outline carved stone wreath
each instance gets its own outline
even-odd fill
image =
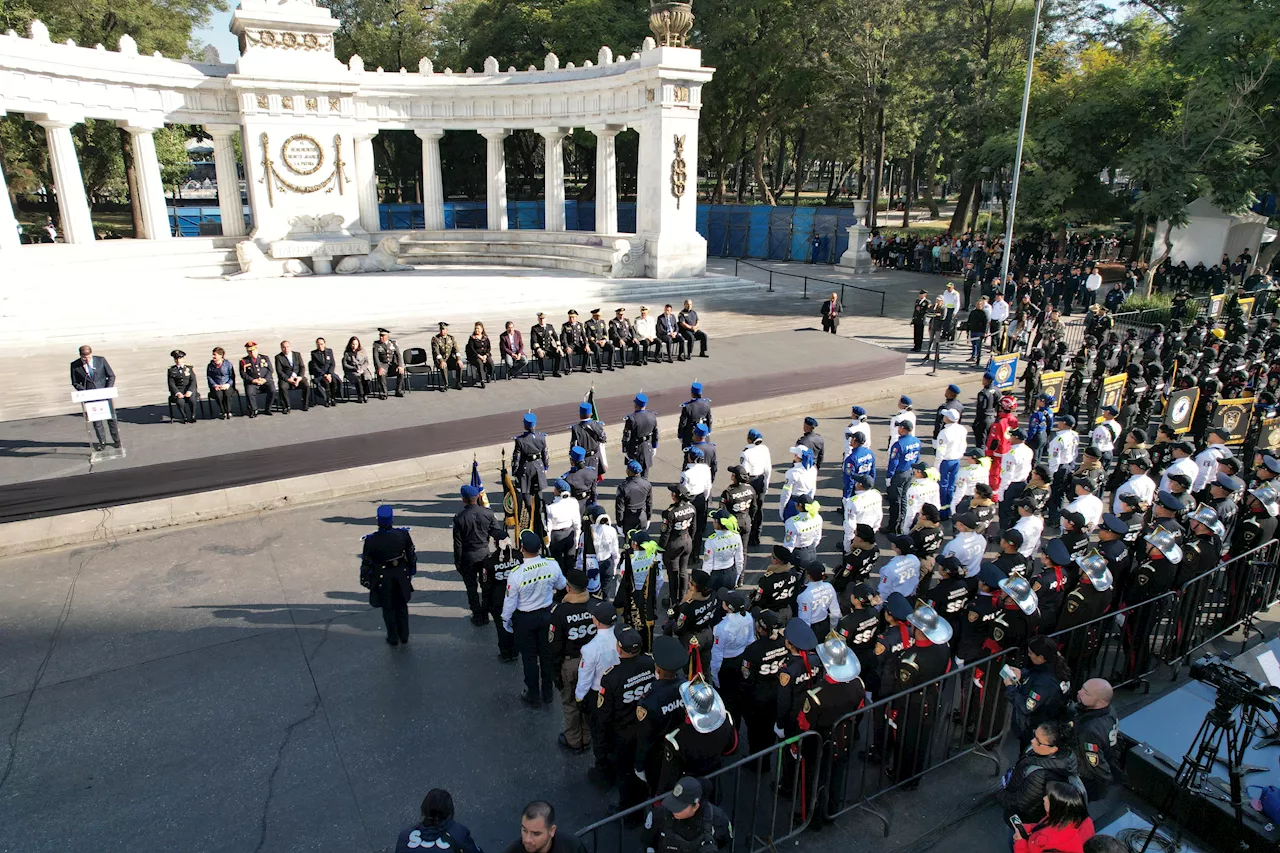
[[[254,30],[245,30],[245,38],[249,44],[262,47],[312,51],[329,50],[332,46],[332,36],[327,34],[303,33],[288,31]]]

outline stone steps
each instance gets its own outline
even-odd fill
[[[613,271],[615,260],[630,247],[629,235],[605,236],[584,232],[549,232],[540,230],[512,231],[467,230],[406,232],[401,235],[400,260],[407,264],[492,264],[496,258],[500,265],[567,270],[608,277]]]
[[[612,262],[608,260],[598,260],[555,254],[530,254],[515,247],[500,245],[492,247],[500,251],[490,251],[484,248],[490,244],[474,244],[475,248],[470,250],[432,247],[421,251],[402,253],[399,259],[400,263],[416,266],[439,265],[514,267],[567,270],[598,276],[608,276],[612,269]],[[443,246],[463,246],[463,244],[437,244]],[[545,248],[557,248],[549,245]]]

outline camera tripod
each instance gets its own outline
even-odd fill
[[[1239,701],[1220,692],[1211,711],[1207,714],[1180,765],[1175,775],[1171,788],[1161,804],[1151,829],[1138,853],[1146,853],[1161,826],[1167,822],[1181,795],[1187,800],[1179,810],[1191,810],[1191,795],[1204,793],[1205,784],[1210,778],[1224,741],[1227,749],[1226,765],[1229,778],[1229,802],[1233,810],[1237,831],[1237,850],[1246,851],[1250,849],[1244,834],[1244,791],[1243,778],[1246,773],[1264,769],[1247,767],[1242,764],[1243,756],[1253,738],[1258,710],[1248,703],[1244,707],[1237,722],[1234,718],[1236,709],[1242,705]],[[1180,832],[1173,837],[1180,839]]]

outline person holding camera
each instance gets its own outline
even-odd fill
[[[1072,785],[1064,782],[1052,781],[1046,786],[1043,800],[1044,818],[1033,826],[1014,825],[1013,853],[1083,853],[1085,842],[1095,834],[1094,826],[1088,814],[1085,796]]]
[[[644,838],[646,853],[706,853],[729,848],[733,839],[733,827],[726,813],[713,803],[703,801],[703,785],[697,778],[685,776],[679,779],[672,791],[646,815]]]

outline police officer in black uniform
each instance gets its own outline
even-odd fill
[[[818,642],[811,626],[801,618],[795,617],[788,621],[784,634],[785,643],[790,656],[778,674],[778,685],[777,706],[774,733],[782,737],[793,737],[801,732],[799,717],[802,712],[808,689],[820,682],[823,676],[822,661],[816,653]]]
[[[970,598],[970,590],[964,574],[964,568],[954,555],[947,554],[939,556],[936,562],[937,582],[923,597],[926,603],[951,624],[953,636],[958,636],[960,626]]]
[[[524,432],[513,438],[512,467],[517,492],[522,500],[532,508],[535,495],[541,500],[541,495],[547,486],[548,456],[546,434],[533,431],[537,423],[537,416],[530,411],[523,418]]]
[[[702,396],[703,387],[702,383],[694,381],[690,386],[691,399],[682,404],[677,433],[682,447],[692,446],[694,439],[694,427],[700,424],[705,424],[709,429],[712,425],[712,416],[710,400]]]
[[[777,676],[789,656],[782,633],[783,618],[771,610],[758,610],[755,614],[755,639],[746,647],[741,660],[741,682],[743,715],[748,737],[748,753],[754,753],[766,748],[774,741],[773,727],[776,713],[778,685]]]
[[[758,497],[743,468],[739,465],[732,465],[727,470],[731,477],[730,485],[721,494],[721,507],[735,516],[745,555],[747,551],[752,529],[751,524],[755,514]]]
[[[519,660],[519,654],[516,648],[514,635],[503,626],[501,616],[505,595],[505,586],[510,572],[521,565],[521,554],[508,543],[495,552],[484,565],[481,583],[481,589],[486,611],[492,618],[496,627],[499,656],[503,663],[510,663]]]
[[[733,827],[725,812],[704,797],[702,782],[694,777],[685,777],[678,780],[672,791],[645,816],[645,831],[642,836],[646,849],[655,853],[712,853],[730,848],[733,841]]]
[[[617,631],[619,663],[608,669],[601,678],[601,687],[597,699],[597,706],[591,716],[595,762],[589,773],[591,779],[604,787],[619,786],[619,809],[624,810],[644,800],[644,788],[631,770],[636,766],[635,756],[640,723],[635,710],[654,684],[656,677],[654,660],[650,655],[642,653],[642,637],[634,628],[627,627]]]
[[[696,653],[697,659],[692,661],[692,673],[710,673],[712,648],[714,644],[714,627],[723,613],[719,599],[713,594],[710,573],[697,568],[691,572],[690,587],[682,602],[668,611],[668,619],[663,632],[675,636],[683,645],[689,648],[691,659]]]
[[[953,637],[949,623],[927,605],[921,604],[914,609],[908,620],[914,631],[912,646],[898,657],[891,690],[899,694],[910,691],[893,702],[890,707],[896,712],[897,725],[891,739],[895,760],[889,771],[892,778],[901,781],[928,769],[934,728],[939,717],[940,693],[938,689],[914,690],[919,687],[949,672],[951,667],[950,641]],[[902,786],[905,791],[917,788],[920,780],[913,779]]]
[[[868,524],[858,524],[851,539],[849,551],[844,554],[839,566],[835,571],[830,581],[839,596],[843,596],[849,585],[867,580],[880,557],[880,553],[874,529]]]
[[[773,612],[784,618],[795,616],[797,612],[797,599],[801,588],[800,575],[792,569],[792,552],[784,546],[779,544],[772,547],[769,564],[758,582],[753,601],[753,607]]]
[[[1117,609],[1136,607],[1155,600],[1171,588],[1183,555],[1175,535],[1167,529],[1156,527],[1141,540],[1141,560],[1135,563],[1128,586]],[[1126,653],[1126,660],[1118,681],[1127,681],[1129,676],[1145,674],[1151,651],[1155,630],[1164,614],[1164,607],[1152,604],[1141,608],[1127,615],[1123,628],[1122,644]]]
[[[667,594],[673,602],[683,597],[683,578],[687,573],[692,550],[692,530],[696,516],[696,510],[684,488],[678,483],[669,486],[673,503],[662,513],[662,526],[657,542],[663,554],[663,562],[667,575]]]
[[[818,423],[816,418],[808,416],[804,419],[802,435],[796,440],[796,446],[802,446],[811,450],[814,456],[815,468],[820,469],[822,464],[825,446],[825,440],[816,430]]]
[[[626,461],[627,478],[618,486],[614,515],[626,535],[634,530],[647,530],[652,512],[652,485],[643,475],[640,462],[634,458]]]
[[[585,571],[575,568],[565,571],[566,595],[551,608],[547,634],[550,655],[553,663],[554,685],[561,695],[567,731],[562,731],[558,738],[560,745],[574,752],[585,751],[586,744],[572,742],[583,740],[582,712],[576,706],[574,699],[579,663],[582,657],[582,648],[596,636],[597,628],[594,619],[597,609],[611,624],[616,615],[611,604],[592,597],[587,593],[587,577]]]
[[[722,698],[710,683],[700,677],[681,685],[681,695],[685,704],[686,716],[664,739],[662,767],[658,785],[659,790],[672,789],[682,776],[693,776],[707,780],[710,792],[714,792],[713,776],[723,765],[724,757],[733,753],[738,745],[737,725],[726,709]]]
[[[181,422],[192,424],[196,422],[195,413],[195,404],[200,399],[193,368],[182,362],[186,355],[184,351],[175,349],[170,353],[175,364],[167,370],[166,377],[170,401],[182,416]]]
[[[836,811],[842,805],[848,762],[853,750],[859,719],[845,720],[846,716],[861,708],[866,699],[866,689],[860,677],[861,662],[841,637],[831,637],[817,647],[817,653],[823,666],[823,678],[808,690],[800,718],[801,730],[818,732],[830,755],[829,794],[825,805]],[[820,764],[818,760],[819,741],[810,739],[802,742],[808,767],[810,789],[816,789]],[[822,819],[827,811],[820,804],[814,819]]]
[[[1132,560],[1132,555],[1129,544],[1126,540],[1129,530],[1128,524],[1118,516],[1111,513],[1104,513],[1098,528],[1097,554],[1104,560],[1112,578],[1113,587],[1118,590],[1124,589],[1127,583]]]
[[[411,579],[417,572],[416,549],[407,528],[392,527],[393,509],[388,505],[380,505],[377,510],[378,530],[364,536],[359,584],[369,590],[370,606],[381,608],[387,632],[386,643],[392,646],[407,644],[409,639],[408,606],[413,591]]]
[[[553,368],[555,377],[561,377],[564,364],[564,350],[559,337],[553,324],[546,322],[544,312],[537,312],[537,323],[530,329],[530,343],[533,355],[538,366],[540,380],[545,378],[544,358],[554,357]]]
[[[1116,594],[1112,575],[1104,557],[1095,552],[1078,561],[1080,567],[1079,582],[1066,596],[1056,628],[1056,632],[1069,631],[1063,643],[1063,655],[1072,670],[1074,683],[1079,683],[1081,673],[1089,671],[1101,637],[1098,626],[1088,624],[1104,615],[1111,606]]]
[[[481,597],[479,589],[482,573],[490,557],[489,540],[498,543],[507,538],[504,525],[489,508],[478,504],[480,490],[468,484],[461,487],[461,496],[464,506],[453,518],[451,526],[452,530],[454,564],[464,582],[472,624],[482,626],[488,623],[488,612]]]
[[[663,753],[662,744],[666,735],[684,719],[685,708],[680,689],[684,681],[684,673],[689,660],[689,649],[672,636],[660,635],[653,640],[653,657],[655,664],[656,679],[635,710],[638,727],[635,758],[633,770],[636,777],[645,784],[648,795],[655,793]]]
[[[646,394],[640,393],[634,397],[634,412],[623,420],[622,446],[625,457],[640,463],[640,474],[646,476],[653,462],[653,455],[659,445],[658,419],[656,415],[647,409],[648,398]]]

